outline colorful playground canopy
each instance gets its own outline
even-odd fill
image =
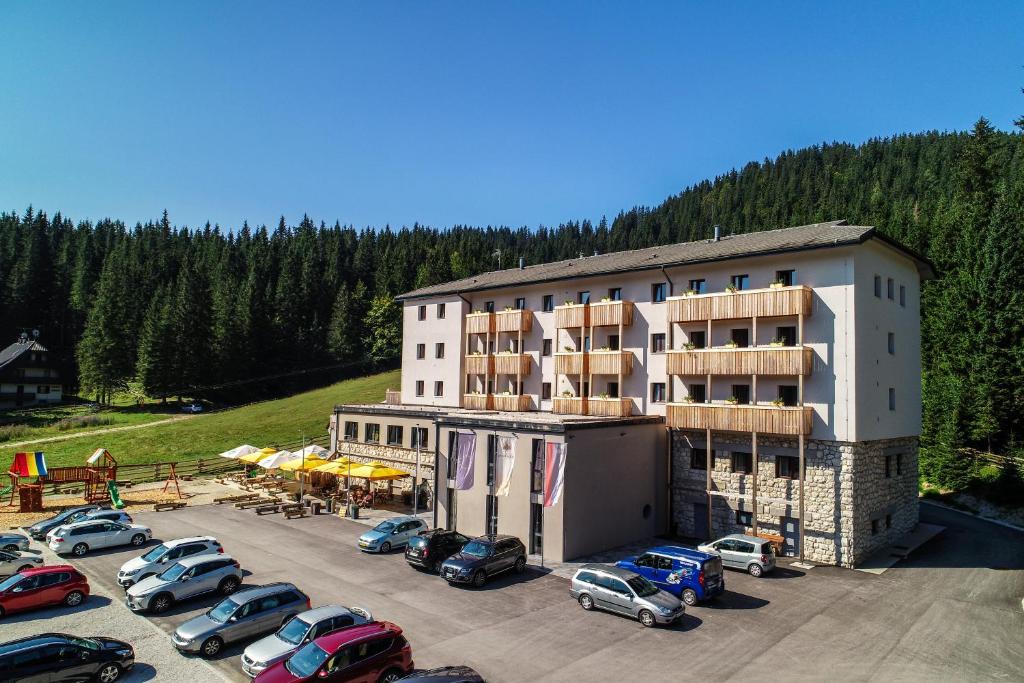
[[[277,452],[258,461],[257,465],[266,469],[276,469],[289,462],[302,459],[294,453],[284,450]]]
[[[283,464],[278,468],[282,471],[308,471],[325,464],[327,461],[321,458],[313,457],[307,457],[304,459],[295,459]]]
[[[91,465],[97,463],[101,458],[105,456],[109,458],[111,457],[108,451],[104,448],[98,448],[94,453],[87,458],[86,463]]]
[[[255,464],[259,461],[277,452],[277,449],[268,447],[241,456],[236,459],[243,463]]]
[[[257,452],[261,450],[253,446],[245,444],[218,454],[222,457],[233,459],[239,458],[242,456]]]
[[[44,452],[17,452],[8,473],[23,477],[41,476],[44,477],[47,475],[47,469]]]
[[[346,471],[347,476],[354,478],[359,478],[368,479],[372,481],[383,480],[392,480],[412,476],[409,472],[394,468],[377,461],[373,461],[352,468],[350,472]]]

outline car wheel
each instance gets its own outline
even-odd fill
[[[4,545],[3,550],[12,552],[18,550],[18,546],[14,544],[9,544],[5,546]]]
[[[392,683],[399,680],[403,675],[402,671],[395,669],[389,669],[382,674],[378,679],[378,683]]]
[[[384,542],[380,547],[380,553],[385,554],[390,552],[391,550],[391,544],[387,542]]]
[[[160,614],[166,612],[172,606],[174,599],[172,595],[168,593],[160,593],[151,600],[149,607],[151,612],[155,614]]]
[[[221,581],[218,587],[219,592],[223,595],[228,595],[236,591],[240,583],[236,577],[227,577]]]
[[[112,683],[120,679],[121,673],[121,667],[115,663],[107,663],[96,673],[96,679],[102,683]]]
[[[645,609],[640,611],[638,615],[638,619],[642,625],[649,628],[654,626],[656,622],[654,615],[650,610]]]
[[[209,658],[218,654],[221,650],[223,646],[223,640],[217,636],[213,636],[204,641],[201,647],[201,653],[204,657]]]
[[[483,570],[478,570],[473,576],[472,582],[474,586],[478,588],[482,588],[485,584],[487,579],[486,574]]]
[[[515,573],[520,574],[524,572],[526,565],[526,557],[520,556],[516,561],[514,565],[514,569]]]
[[[698,598],[695,592],[691,589],[688,588],[683,590],[682,595],[682,601],[688,606],[693,606],[698,602]]]
[[[64,604],[70,607],[74,607],[80,605],[84,599],[84,594],[79,591],[71,591],[64,597]]]
[[[84,556],[88,551],[88,545],[84,543],[78,543],[73,547],[72,552],[75,556]]]
[[[750,575],[756,578],[760,577],[762,575],[763,571],[762,567],[757,563],[753,563],[748,567],[748,571]]]
[[[584,610],[589,611],[594,608],[594,602],[592,598],[589,594],[583,593],[579,598],[579,604]]]
[[[146,540],[144,534],[137,534],[132,537],[131,542],[132,546],[140,546],[144,544]]]
[[[5,615],[5,611],[3,607],[0,607],[0,619],[2,619]]]

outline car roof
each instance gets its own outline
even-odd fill
[[[423,521],[417,517],[409,515],[398,515],[400,516],[389,517],[381,520],[381,523],[385,522],[389,522],[400,523],[411,521]]]
[[[217,542],[216,538],[209,536],[197,536],[195,537],[189,537],[174,539],[166,541],[163,541],[163,545],[170,547],[175,547],[182,544],[197,542]]]
[[[351,642],[372,636],[389,633],[395,636],[402,634],[402,629],[393,623],[385,621],[375,621],[348,628],[317,638],[314,642],[326,651],[333,654],[339,648]]]
[[[688,559],[698,561],[704,561],[717,556],[703,551],[677,546],[659,546],[657,547],[649,548],[646,553],[656,554],[679,559]]]
[[[226,554],[200,554],[196,555],[192,555],[188,557],[179,559],[176,563],[188,568],[200,564],[214,560],[226,560],[233,561],[233,558]]]
[[[636,572],[611,565],[587,563],[578,568],[577,573],[581,571],[594,571],[606,573],[622,579],[627,580],[635,576],[639,576]]]
[[[8,531],[10,532],[0,532],[0,537],[10,538],[11,537],[16,537],[24,539],[27,538],[24,534]]]
[[[353,614],[352,610],[347,607],[336,605],[325,605],[305,611],[296,616],[309,623],[317,622],[327,618],[338,616]]]
[[[505,540],[518,540],[516,536],[501,534],[491,534],[489,535],[484,535],[472,538],[471,540],[476,541],[489,543],[493,543]]]
[[[106,508],[99,508],[97,509],[93,509],[86,511],[86,516],[90,516],[102,514],[116,514],[125,515],[129,514],[126,511]]]
[[[59,572],[77,572],[76,568],[71,565],[63,564],[61,565],[51,565],[26,569],[20,572],[23,575],[28,576],[40,574]]]
[[[731,534],[716,540],[730,539],[735,540],[742,540],[748,542],[755,543],[762,543],[767,542],[767,539],[762,538],[754,536],[742,534]]]
[[[270,595],[287,590],[293,590],[304,595],[294,584],[285,582],[276,582],[260,586],[255,586],[239,590],[229,597],[235,598],[242,597],[246,600]],[[217,557],[224,557],[219,555]]]
[[[59,633],[44,633],[26,637],[0,644],[0,655],[4,655],[20,651],[28,647],[33,647],[42,645],[67,642],[70,636]]]
[[[73,529],[88,525],[95,524],[98,522],[94,519],[85,519],[65,524],[60,525],[61,527],[69,529]],[[101,524],[103,522],[117,521],[118,520],[100,520]]]

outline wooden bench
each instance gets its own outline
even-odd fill
[[[246,509],[276,502],[275,499],[269,498],[256,498],[254,499],[235,503],[234,507],[238,509]]]
[[[275,513],[280,512],[281,508],[280,504],[270,503],[271,504],[262,505],[255,508],[256,515],[261,515],[271,513]]]
[[[167,502],[154,504],[153,509],[155,511],[161,511],[174,510],[182,508],[187,506],[187,502],[180,501],[176,502]]]
[[[299,507],[290,508],[284,511],[284,515],[286,519],[301,518],[307,516],[307,510],[303,507],[299,506]]]
[[[781,557],[785,540],[783,536],[775,534],[763,533],[759,533],[757,536],[771,543],[777,556]]]
[[[214,504],[233,503],[242,502],[248,500],[254,499],[259,497],[259,494],[242,494],[238,495],[214,498]]]

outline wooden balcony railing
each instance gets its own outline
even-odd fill
[[[686,322],[748,318],[755,317],[792,316],[800,314],[809,315],[812,310],[812,289],[805,286],[786,287],[674,297],[668,298],[668,322]]]
[[[810,434],[812,426],[813,410],[810,406],[798,407],[777,407],[773,405],[742,405],[695,403],[671,403],[667,405],[666,422],[669,427],[682,429],[728,431],[791,435]]]
[[[567,328],[577,328],[584,327],[590,324],[590,306],[587,304],[568,304],[555,307],[555,314],[556,328],[562,329]]]
[[[489,375],[493,374],[494,368],[494,355],[474,355],[470,354],[465,357],[466,374],[473,375]]]
[[[556,414],[583,415],[587,415],[588,399],[584,397],[573,397],[555,396],[552,402],[552,412]]]
[[[495,394],[493,397],[493,405],[495,410],[511,412],[525,412],[531,410],[532,406],[532,396],[528,394],[522,394],[518,395],[512,394]]]
[[[388,405],[401,405],[401,392],[397,390],[393,390],[387,389],[385,393],[385,399],[384,403]]]
[[[632,415],[633,400],[627,397],[615,398],[609,398],[591,397],[587,399],[587,406],[588,414],[594,416],[617,417],[628,417]]]
[[[495,313],[483,312],[481,313],[470,313],[465,316],[466,328],[467,333],[474,334],[479,334],[494,333],[495,329]]]
[[[633,364],[633,353],[626,351],[609,351],[593,350],[588,353],[589,359],[589,368],[588,372],[592,374],[610,374],[615,375],[620,374],[627,375],[631,373]]]
[[[463,408],[473,410],[493,410],[493,395],[489,394],[463,394]]]
[[[736,349],[722,348],[684,350],[675,350],[667,352],[667,373],[673,375],[782,375],[787,376],[810,375],[813,367],[813,350],[808,347],[749,347]]]
[[[498,332],[528,332],[532,329],[533,311],[514,309],[502,311],[495,313],[495,330]]]
[[[518,353],[498,353],[493,356],[494,360],[494,371],[496,374],[523,375],[529,375],[532,363],[532,359],[528,354]]]
[[[596,302],[590,304],[590,325],[595,326],[617,326],[621,324],[629,327],[632,323],[634,305],[631,301],[609,301],[607,302]]]
[[[559,352],[554,354],[555,362],[555,373],[565,375],[574,375],[585,374],[589,371],[588,358],[588,354],[580,352]]]

